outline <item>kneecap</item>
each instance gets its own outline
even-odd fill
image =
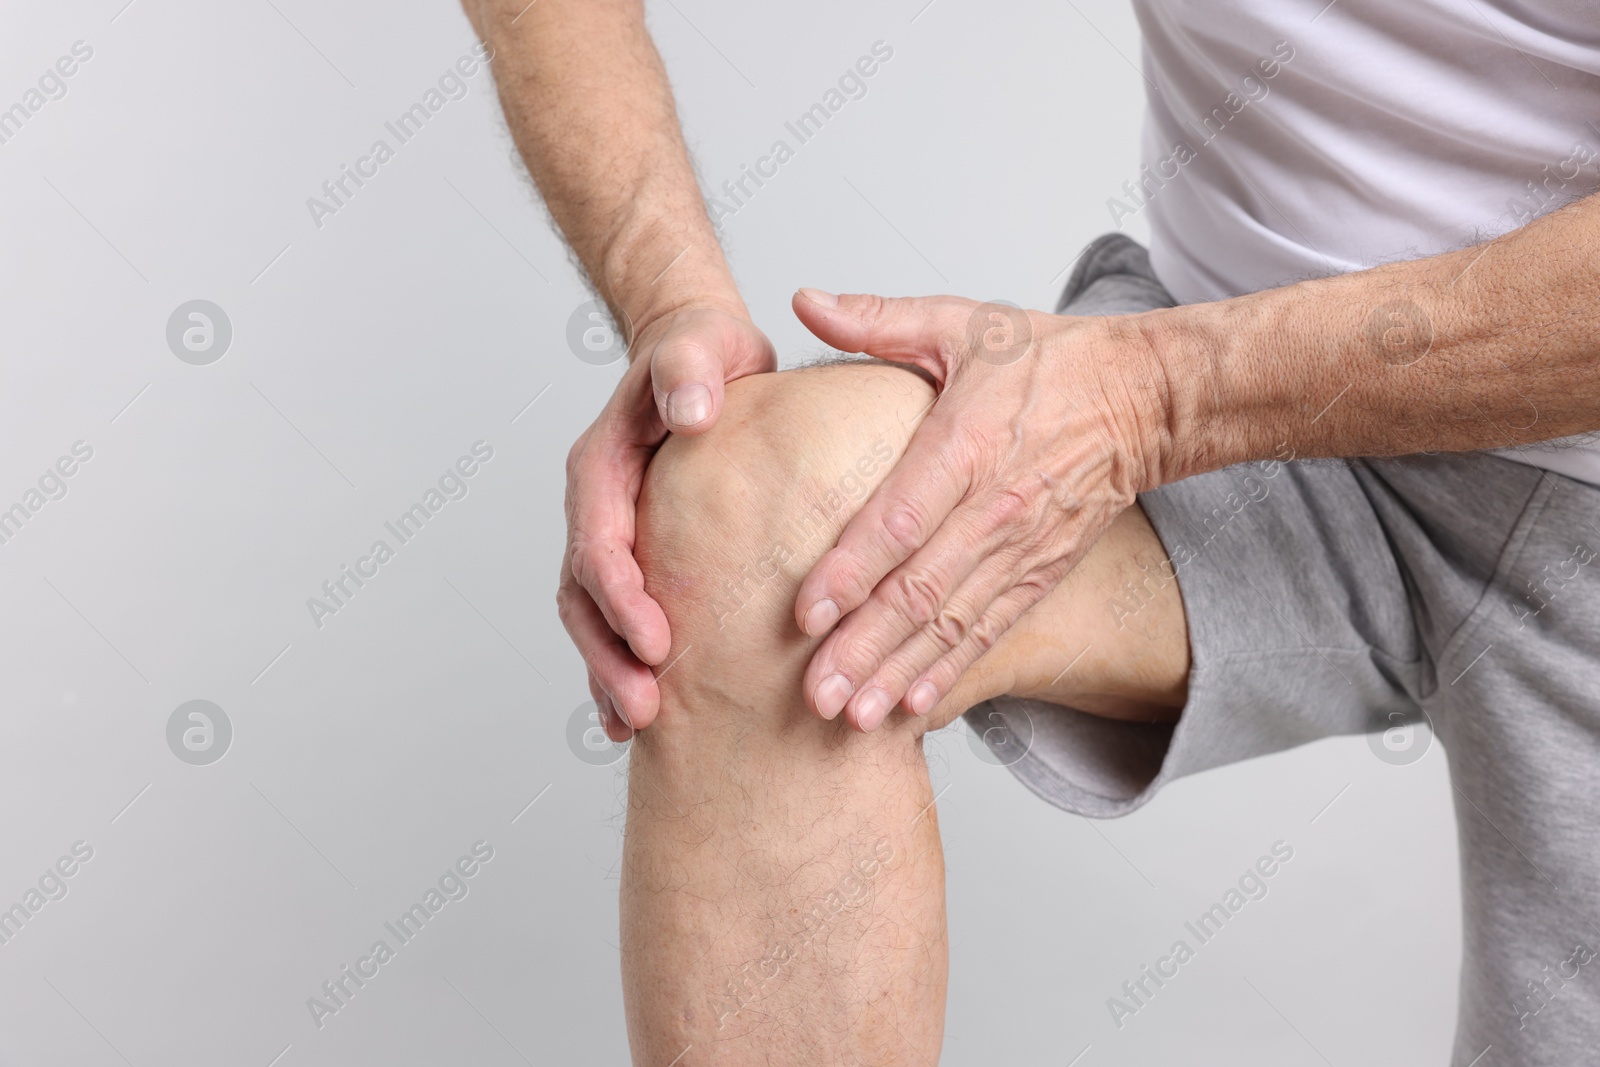
[[[804,636],[793,620],[794,599],[802,579],[897,461],[935,394],[931,385],[905,368],[877,363],[836,363],[795,371],[749,376],[728,384],[723,413],[715,427],[703,435],[667,439],[649,467],[639,500],[636,552],[650,595],[662,605],[672,630],[672,651],[661,677],[664,716],[675,691],[689,689],[701,697],[733,699],[797,683],[815,641]]]

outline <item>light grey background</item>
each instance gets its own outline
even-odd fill
[[[627,1061],[615,940],[624,762],[591,767],[568,750],[565,730],[587,687],[554,611],[564,457],[621,372],[577,360],[563,341],[568,315],[588,296],[529,193],[483,73],[319,230],[305,204],[475,42],[451,3],[100,0],[73,5],[8,5],[0,41],[0,107],[8,106],[79,39],[94,55],[0,152],[6,240],[0,259],[0,507],[10,506],[78,439],[95,454],[0,552],[0,907],[10,906],[79,839],[95,854],[0,952],[0,1063],[98,1065],[569,1064]],[[1356,737],[1185,780],[1133,817],[1097,825],[1052,810],[972,752],[960,725],[929,743],[949,864],[952,973],[946,1064],[1428,1064],[1447,1058],[1460,950],[1455,838],[1442,752],[1394,768]],[[649,7],[706,184],[736,176],[878,39],[895,49],[863,99],[852,101],[726,225],[726,246],[753,311],[788,363],[820,351],[787,311],[793,288],[965,295],[1049,308],[1079,247],[1110,224],[1104,201],[1134,174],[1142,97],[1136,24],[1122,3],[826,2],[790,7],[676,0]],[[1120,1032],[1105,1004],[1279,838],[1296,849],[1264,901],[1251,904]],[[305,1004],[479,839],[495,849],[469,888],[319,1030]],[[495,451],[454,501],[319,630],[304,604],[479,439]],[[232,348],[209,367],[180,362],[165,345],[167,316],[190,299],[214,300],[232,319]],[[208,767],[182,763],[166,745],[167,717],[191,699],[213,700],[232,720],[232,748]]]

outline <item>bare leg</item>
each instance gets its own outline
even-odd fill
[[[1035,696],[1122,717],[1173,717],[1182,705],[1189,659],[1181,603],[1171,581],[1151,588],[1136,560],[1159,563],[1162,548],[1137,508],[1125,514],[1073,575],[992,649],[926,720],[896,712],[871,735],[807,711],[797,687],[814,642],[794,626],[791,605],[800,579],[899,455],[933,396],[931,386],[897,367],[846,364],[732,382],[722,422],[707,436],[669,440],[650,469],[641,502],[638,558],[672,625],[674,648],[661,675],[662,703],[658,720],[634,741],[621,893],[624,985],[634,1063],[654,1067],[724,1064],[936,1064],[941,1046],[947,970],[942,852],[920,737],[984,698],[1005,693]],[[1111,607],[1127,578],[1145,582],[1148,603],[1119,630]],[[1060,671],[1089,646],[1065,677]]]

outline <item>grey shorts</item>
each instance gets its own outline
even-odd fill
[[[1175,727],[1117,723],[1039,701],[999,698],[969,710],[968,721],[1032,791],[1063,809],[1099,818],[1139,808],[1174,778],[1334,735],[1368,733],[1379,757],[1404,762],[1436,736],[1448,755],[1461,838],[1464,950],[1454,1065],[1548,1065],[1594,1062],[1600,1027],[1600,733],[1600,489],[1484,452],[1376,459],[1263,461],[1232,467],[1161,487],[1139,498],[1169,557],[1145,582],[1176,581],[1185,606],[1192,656],[1188,703]],[[1072,314],[1117,314],[1173,305],[1141,246],[1118,233],[1095,240],[1078,263],[1057,310]],[[1140,595],[1134,590],[1123,610],[1136,615]]]

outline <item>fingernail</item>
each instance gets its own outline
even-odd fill
[[[825,307],[837,307],[839,303],[838,295],[817,289],[803,287],[798,290],[801,295],[812,302]]]
[[[836,718],[854,691],[854,686],[845,676],[836,673],[829,676],[816,688],[815,699],[818,710],[823,717],[830,720]]]
[[[832,599],[824,598],[811,605],[804,618],[806,635],[815,637],[822,635],[837,622],[840,616],[838,605]]]
[[[920,717],[926,715],[931,709],[937,699],[937,691],[931,683],[924,681],[916,684],[904,698],[903,703],[909,712]]]
[[[602,694],[596,701],[597,712],[603,729],[609,732],[614,710],[614,706],[608,695]]]
[[[869,732],[877,728],[885,719],[893,702],[889,692],[878,687],[871,687],[864,691],[857,705],[856,717],[861,730]]]
[[[710,415],[711,401],[710,391],[703,385],[696,382],[676,388],[669,393],[666,400],[667,414],[669,423],[681,427],[693,426],[705,420]]]
[[[635,729],[623,706],[614,699],[608,697],[612,709],[629,730]]]

